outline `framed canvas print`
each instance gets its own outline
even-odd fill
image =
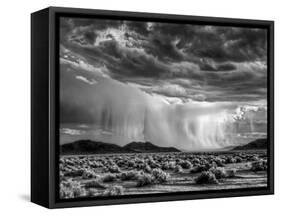
[[[50,208],[194,199],[273,194],[273,65],[273,21],[219,18],[95,10],[51,7],[31,14],[32,88],[31,201]]]

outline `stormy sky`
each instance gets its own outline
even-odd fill
[[[149,141],[160,146],[172,146],[187,150],[199,150],[219,148],[231,145],[245,143],[258,138],[266,137],[267,123],[267,37],[266,29],[180,24],[94,19],[61,18],[60,23],[60,136],[61,144],[81,139],[88,139],[124,145],[132,141]]]

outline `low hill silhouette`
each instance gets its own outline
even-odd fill
[[[267,149],[267,145],[268,141],[267,139],[258,139],[256,140],[255,140],[245,145],[238,146],[232,149],[233,150],[252,150]]]
[[[124,153],[147,153],[168,152],[179,152],[181,151],[173,147],[160,147],[153,144],[149,142],[132,142],[122,147],[118,145],[114,144],[111,144],[97,141],[87,140],[81,140],[70,143],[64,144],[60,146],[60,153],[65,155],[72,154],[103,154]]]
[[[173,147],[160,147],[153,144],[149,142],[131,142],[123,147],[124,149],[128,149],[129,151],[140,152],[144,153],[147,152],[179,152],[181,151]]]

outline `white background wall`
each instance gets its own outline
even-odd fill
[[[279,94],[281,90],[280,67],[281,46],[278,40],[281,36],[281,17],[279,1],[275,0],[252,1],[240,0],[227,1],[223,0],[174,0],[170,1],[158,0],[142,0],[138,1],[128,0],[81,0],[77,1],[57,0],[29,0],[23,1],[5,0],[1,2],[0,13],[0,56],[0,97],[1,101],[0,108],[0,125],[1,129],[0,142],[0,215],[69,215],[81,215],[85,214],[104,215],[142,215],[229,215],[276,215],[280,205],[280,160],[279,156],[280,152],[279,144],[280,140],[280,115],[278,111],[281,107]],[[166,202],[158,203],[95,207],[49,210],[29,202],[30,180],[30,13],[49,6],[58,6],[88,8],[117,10],[149,12],[194,15],[226,17],[275,20],[275,101],[275,119],[276,123],[275,152],[276,196],[262,196],[188,201]]]

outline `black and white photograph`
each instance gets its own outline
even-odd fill
[[[104,197],[113,197],[129,195],[157,194],[183,192],[233,190],[247,188],[264,188],[268,186],[268,97],[268,41],[266,28],[205,24],[127,20],[96,18],[59,17],[59,125],[59,199]]]

